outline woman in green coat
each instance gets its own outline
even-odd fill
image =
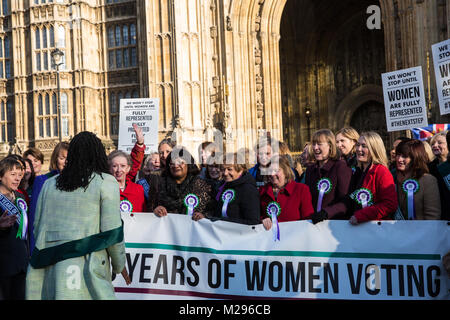
[[[111,264],[113,273],[121,273],[127,277],[125,266],[126,259],[123,238],[123,231],[119,207],[120,199],[118,182],[109,174],[105,150],[100,140],[91,132],[81,132],[74,137],[70,143],[66,165],[62,173],[46,181],[39,196],[35,216],[34,228],[36,243],[31,259],[26,280],[26,299],[115,299],[114,290],[112,285]]]

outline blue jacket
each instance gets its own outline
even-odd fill
[[[34,226],[35,214],[36,206],[40,192],[46,180],[60,173],[56,170],[53,170],[48,173],[43,175],[37,176],[34,181],[32,191],[30,207],[28,215],[29,219],[29,223],[30,249],[30,257],[35,246],[34,230]]]

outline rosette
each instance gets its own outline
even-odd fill
[[[187,194],[184,199],[184,205],[186,206],[187,210],[186,214],[189,216],[192,216],[194,212],[194,210],[199,204],[199,198],[194,194]]]
[[[419,182],[417,180],[413,179],[409,179],[405,180],[402,186],[402,188],[407,195],[407,199],[408,217],[409,220],[414,220],[416,219],[414,203],[414,195],[420,188]]]
[[[133,207],[132,203],[128,200],[122,200],[120,203],[120,211],[122,212],[126,212],[131,213],[133,211]]]
[[[223,201],[222,210],[222,215],[223,217],[227,217],[227,208],[229,204],[230,203],[235,200],[235,190],[231,189],[228,189],[224,191],[221,197],[222,201]]]
[[[318,200],[317,205],[317,212],[320,212],[322,208],[322,206],[323,196],[331,191],[332,187],[332,184],[330,179],[326,178],[323,178],[319,180],[317,184],[317,189],[319,192]]]
[[[359,189],[358,189],[355,196],[355,200],[363,207],[361,208],[365,208],[370,205],[373,199],[373,197],[372,193],[369,189],[365,188],[361,188]]]
[[[266,211],[268,216],[270,216],[272,220],[273,240],[275,241],[280,240],[280,230],[278,221],[277,217],[280,215],[281,211],[281,207],[277,202],[273,201],[268,204]]]
[[[25,200],[21,198],[17,198],[16,202],[16,206],[17,206],[20,212],[19,225],[18,231],[16,235],[16,238],[20,238],[23,240],[27,238],[28,221],[27,212],[28,207],[26,202]]]

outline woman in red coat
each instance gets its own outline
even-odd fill
[[[261,219],[266,230],[272,229],[272,219],[268,211],[269,204],[275,202],[280,206],[281,211],[278,212],[277,221],[280,222],[292,221],[308,219],[314,212],[311,195],[308,186],[302,183],[295,182],[294,174],[287,159],[283,157],[273,157],[271,161],[272,165],[271,168],[273,172],[269,179],[269,183],[259,189],[261,208]]]
[[[358,165],[350,183],[350,191],[346,203],[347,208],[350,213],[353,213],[349,220],[351,224],[356,225],[363,222],[374,220],[387,219],[389,215],[396,211],[398,204],[394,180],[387,166],[388,165],[387,154],[381,137],[376,132],[366,132],[362,133],[356,145],[356,153]]]
[[[120,188],[120,207],[121,211],[130,212],[146,212],[146,204],[143,186],[133,182],[139,169],[140,169],[144,156],[145,149],[143,131],[137,125],[133,124],[135,131],[137,141],[130,155],[122,151],[118,150],[113,151],[108,157],[108,162],[111,174],[115,177],[119,184]]]

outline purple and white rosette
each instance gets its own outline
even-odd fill
[[[191,193],[192,194],[187,194],[184,199],[184,205],[186,206],[187,210],[187,215],[191,217],[193,216],[194,210],[199,204],[199,200],[197,196],[196,195]]]
[[[226,189],[228,190],[224,191],[221,197],[222,201],[223,201],[222,210],[222,217],[228,217],[227,214],[227,210],[229,203],[231,203],[235,198],[235,191],[232,189]]]
[[[317,189],[319,192],[318,200],[317,205],[317,212],[320,212],[322,208],[322,206],[323,196],[331,191],[332,187],[332,184],[330,179],[326,178],[323,178],[319,180],[317,184]]]
[[[418,181],[414,179],[408,179],[406,180],[405,180],[402,186],[402,187],[405,193],[406,191],[407,197],[408,220],[415,220],[416,218],[414,203],[414,194],[419,190],[420,186]]]
[[[268,205],[266,209],[267,213],[267,215],[271,217],[272,221],[273,240],[276,241],[280,241],[280,232],[279,225],[277,217],[280,215],[281,211],[281,207],[277,202],[273,201],[268,204]]]
[[[122,200],[120,203],[120,212],[126,212],[131,213],[133,209],[133,207],[132,203],[128,200]]]
[[[357,190],[356,195],[356,201],[363,207],[361,208],[365,208],[370,205],[373,199],[373,197],[372,193],[369,189],[365,188],[361,188]]]
[[[18,232],[16,236],[16,237],[20,237],[23,240],[27,238],[28,221],[27,212],[27,208],[28,210],[27,204],[25,200],[21,198],[17,198],[16,203],[17,207],[19,208],[20,214],[20,219]]]

